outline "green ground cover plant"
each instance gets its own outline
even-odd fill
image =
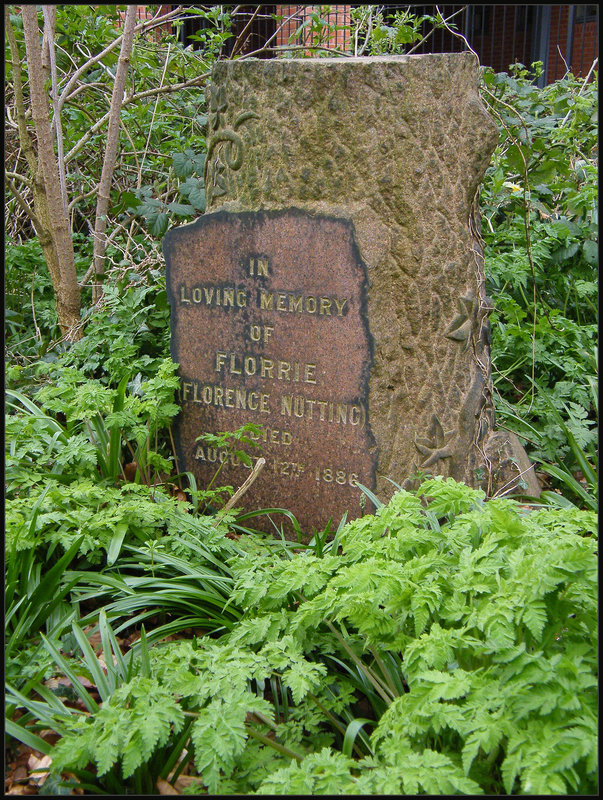
[[[336,543],[320,557],[310,548],[295,554],[281,547],[259,558],[239,551],[227,559],[234,582],[229,602],[243,613],[222,637],[186,639],[146,649],[144,636],[131,659],[131,677],[118,683],[101,677],[85,638],[73,625],[82,656],[68,663],[50,643],[45,646],[65,674],[100,677],[102,704],[89,702],[88,715],[60,707],[39,684],[31,687],[43,699],[34,701],[12,693],[38,720],[36,724],[62,732],[53,752],[53,771],[74,774],[86,769],[107,790],[116,764],[126,782],[148,761],[160,766],[164,746],[178,741],[198,772],[200,793],[335,794],[590,793],[596,789],[597,638],[595,514],[571,508],[528,512],[512,499],[485,500],[484,493],[439,477],[423,482],[417,493],[398,492],[388,505],[339,529]]]
[[[488,293],[492,300],[492,358],[498,423],[518,431],[546,484],[540,504],[485,496],[465,485],[423,475],[417,492],[398,491],[386,506],[365,489],[377,512],[317,533],[307,546],[278,535],[285,509],[270,510],[274,537],[253,530],[260,508],[244,514],[225,505],[237,487],[222,486],[219,472],[207,487],[179,469],[172,439],[177,367],[169,358],[169,312],[159,240],[169,226],[193,220],[204,208],[205,103],[202,76],[233,34],[228,6],[203,11],[208,26],[198,36],[202,50],[186,49],[171,32],[136,40],[132,58],[138,100],[123,106],[124,136],[112,185],[102,295],[94,299],[87,277],[93,256],[91,232],[104,131],[90,124],[105,112],[117,50],[87,76],[62,119],[72,202],[70,211],[78,279],[82,281],[82,339],[67,343],[58,324],[54,292],[40,246],[15,196],[7,193],[6,301],[5,558],[7,764],[20,743],[53,760],[41,791],[60,795],[80,788],[89,794],[157,794],[160,790],[197,794],[590,794],[597,790],[597,496],[598,440],[596,128],[597,72],[587,82],[569,75],[539,90],[532,79],[540,66],[498,74],[483,70],[482,96],[499,127],[500,139],[480,197]],[[66,73],[115,37],[116,7],[60,6],[57,12],[58,67]],[[405,52],[419,41],[423,23],[444,23],[403,13],[390,21],[367,7],[353,10],[357,52]],[[11,127],[6,141],[11,180],[30,199],[23,161]],[[204,435],[207,442],[257,455],[243,430]],[[330,31],[321,6],[298,36],[313,36],[317,55]]]
[[[561,465],[580,482],[592,481],[585,459],[596,472],[598,429],[596,390],[598,383],[597,320],[598,214],[597,199],[598,116],[597,71],[586,81],[570,75],[539,89],[532,78],[542,70],[537,62],[531,71],[518,64],[507,74],[484,70],[482,95],[500,130],[500,141],[486,175],[480,198],[488,294],[492,299],[492,358],[498,420],[524,438],[529,455],[544,462]],[[554,488],[568,484],[556,474],[552,481]]]

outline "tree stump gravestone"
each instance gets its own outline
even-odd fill
[[[421,469],[487,488],[517,486],[520,475],[532,493],[539,493],[533,470],[515,436],[493,431],[488,312],[475,197],[499,135],[483,107],[477,91],[477,66],[470,53],[372,58],[225,61],[215,64],[209,90],[206,174],[207,211],[197,222],[170,230],[163,241],[172,318],[172,356],[179,364],[181,413],[177,433],[180,467],[196,474],[200,487],[208,484],[225,454],[194,440],[202,433],[234,430],[247,421],[262,426],[260,442],[267,466],[239,504],[247,508],[284,507],[294,512],[306,534],[347,512],[350,519],[362,513],[360,482],[385,499],[395,490],[387,478],[409,487],[412,475]],[[249,468],[226,460],[218,483],[240,486],[249,474]]]

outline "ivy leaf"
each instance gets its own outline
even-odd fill
[[[205,210],[206,202],[206,197],[203,179],[190,177],[185,182],[180,184],[179,189],[181,195],[187,198],[189,203],[197,210],[202,212]]]
[[[193,174],[202,175],[203,173],[205,161],[205,154],[198,154],[190,148],[184,149],[184,151],[173,156],[173,167],[177,176],[181,178],[187,178]]]

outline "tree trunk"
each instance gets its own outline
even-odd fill
[[[34,202],[36,213],[42,229],[38,234],[51,276],[55,293],[58,321],[62,333],[70,342],[81,338],[80,321],[80,293],[75,266],[73,244],[69,221],[61,198],[59,170],[52,139],[49,102],[44,86],[44,73],[36,6],[23,5],[21,11],[22,15],[29,82],[32,117],[37,143],[37,163],[34,175]]]
[[[108,211],[110,196],[110,190],[117,152],[119,136],[120,116],[131,51],[132,50],[137,10],[137,6],[129,5],[126,11],[121,47],[112,95],[108,122],[107,143],[98,190],[94,235],[94,271],[96,278],[93,293],[93,301],[99,298],[101,292],[98,282],[99,277],[103,274],[106,245],[106,216]]]

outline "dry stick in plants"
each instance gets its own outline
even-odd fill
[[[465,7],[463,7],[451,14],[448,18],[444,18],[438,6],[436,6],[436,12],[439,16],[441,20],[440,24],[448,30],[451,34],[460,36],[464,39],[461,35],[454,31],[448,26],[448,22],[454,17],[463,11]],[[436,29],[436,26],[433,26],[430,31],[407,52],[406,55],[410,55],[419,47],[423,44],[432,36]],[[477,57],[477,54],[472,49],[466,40],[465,41],[468,47]]]
[[[270,52],[274,52],[278,53],[283,52],[308,51],[309,45],[299,45],[271,46],[271,44],[289,21],[295,18],[300,13],[296,10],[282,21],[263,46],[253,51],[241,55],[240,58],[242,60],[256,57],[263,53]],[[340,56],[353,57],[353,53],[346,53],[336,48],[332,48],[315,45],[311,45],[313,50],[330,53]]]
[[[233,46],[231,54],[232,59],[244,43],[248,32],[259,13],[261,6],[258,5],[244,28],[238,36]]]
[[[265,465],[266,461],[263,457],[259,457],[256,462],[251,473],[246,480],[223,507],[216,517],[214,524],[214,526],[217,526],[224,515],[230,508],[234,507],[235,503],[247,492]]]
[[[142,158],[139,164],[135,147],[125,125],[123,126],[126,134],[132,145],[134,157],[138,168],[136,186],[137,190],[140,190],[142,183],[142,171],[147,155],[149,147],[151,135],[159,101],[159,93],[156,97],[148,133]],[[163,69],[159,85],[159,89],[163,87],[166,73],[169,61],[171,44],[169,44],[167,50]],[[132,219],[129,230],[125,250],[125,256],[127,259],[132,239],[136,220]]]
[[[183,89],[188,88],[202,84],[206,80],[210,73],[207,71],[187,81],[177,84],[168,84],[164,86],[130,94],[123,99],[122,108],[139,100],[149,97],[153,97],[161,94],[180,91]],[[88,130],[66,155],[66,161],[70,161],[84,146],[92,136],[99,131],[107,121],[109,117],[109,112],[107,112],[92,126]]]

